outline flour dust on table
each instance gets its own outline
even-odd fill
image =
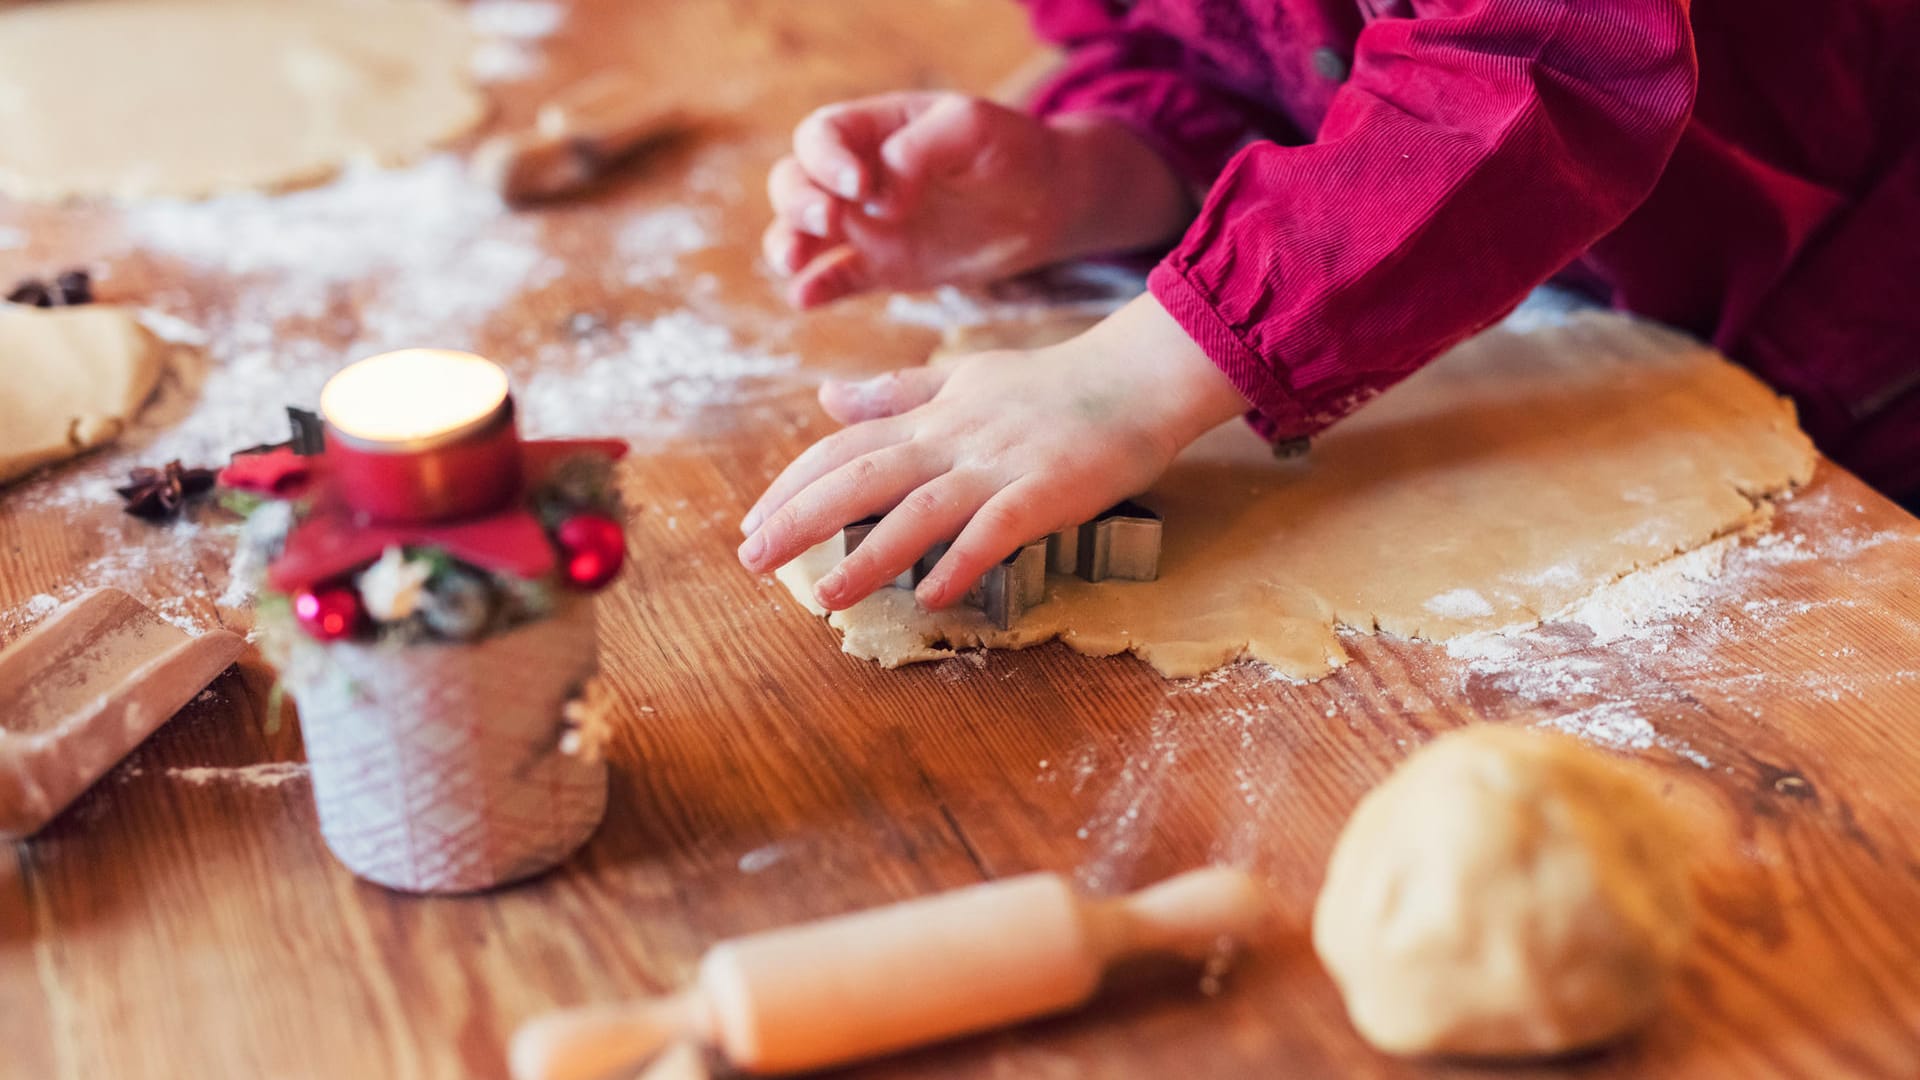
[[[1056,639],[1087,655],[1137,654],[1169,678],[1201,674],[1243,657],[1264,662],[1290,678],[1317,679],[1347,661],[1337,628],[1437,641],[1539,624],[1602,586],[1718,539],[1764,527],[1773,499],[1808,481],[1816,456],[1787,402],[1715,353],[1680,334],[1624,316],[1591,312],[1496,327],[1463,344],[1315,441],[1307,457],[1283,460],[1237,420],[1198,440],[1141,500],[1165,519],[1159,580],[1093,583],[1053,574],[1047,599],[1005,631],[969,607],[928,613],[906,589],[886,588],[830,618],[849,653],[890,666],[946,657],[963,647],[1020,648]],[[812,587],[841,553],[837,537],[782,568],[779,579],[817,615]],[[1025,321],[998,342],[978,327],[968,332],[974,348],[1060,339],[1061,325]]]

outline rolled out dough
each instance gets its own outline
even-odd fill
[[[6,377],[0,388],[0,484],[116,439],[153,391],[163,367],[160,343],[135,320],[130,310],[106,304],[44,309],[0,303],[0,369]]]
[[[1237,420],[1191,446],[1143,500],[1166,519],[1160,579],[1146,584],[1049,576],[1049,598],[1003,632],[970,607],[926,613],[907,590],[888,587],[831,618],[846,652],[890,666],[946,657],[960,647],[1021,648],[1057,638],[1084,655],[1135,652],[1167,677],[1195,676],[1246,655],[1295,678],[1318,678],[1346,661],[1335,627],[1433,640],[1539,622],[1616,578],[1767,520],[1772,497],[1808,481],[1816,457],[1787,403],[1739,368],[1683,335],[1621,315],[1587,311],[1548,325],[1505,324],[1469,340],[1318,439],[1307,457],[1284,462]],[[801,603],[821,615],[811,589],[841,553],[836,537],[779,570],[779,577]]]
[[[64,0],[58,3],[0,4],[0,191],[26,197],[200,195],[236,188],[281,186],[324,179],[347,161],[401,159],[470,128],[483,116],[483,101],[468,78],[469,37],[461,9],[446,0]]]

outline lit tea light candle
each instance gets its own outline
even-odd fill
[[[509,400],[508,377],[498,365],[470,353],[432,349],[407,349],[366,358],[337,373],[325,386],[320,397],[322,415],[342,435],[364,446],[386,446],[398,451],[454,440],[494,419]]]
[[[323,388],[319,403],[327,428],[327,460],[340,496],[354,509],[377,521],[436,521],[485,513],[505,506],[520,492],[521,460],[507,375],[498,365],[470,353],[432,349],[409,349],[372,356],[339,371]]]

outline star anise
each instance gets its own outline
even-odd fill
[[[61,273],[50,282],[34,278],[22,279],[6,296],[7,302],[44,308],[81,305],[91,303],[93,299],[90,274],[82,269],[73,269]]]
[[[178,459],[159,468],[143,467],[133,469],[129,474],[129,483],[115,489],[126,501],[125,511],[130,514],[156,522],[176,517],[188,499],[205,493],[215,485],[216,471],[207,468],[184,467]]]

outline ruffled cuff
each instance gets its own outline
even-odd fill
[[[1261,437],[1275,443],[1308,436],[1328,426],[1336,417],[1318,421],[1299,405],[1298,399],[1259,354],[1249,347],[1220,314],[1211,296],[1169,259],[1159,263],[1148,276],[1148,290],[1252,406],[1245,419]]]

